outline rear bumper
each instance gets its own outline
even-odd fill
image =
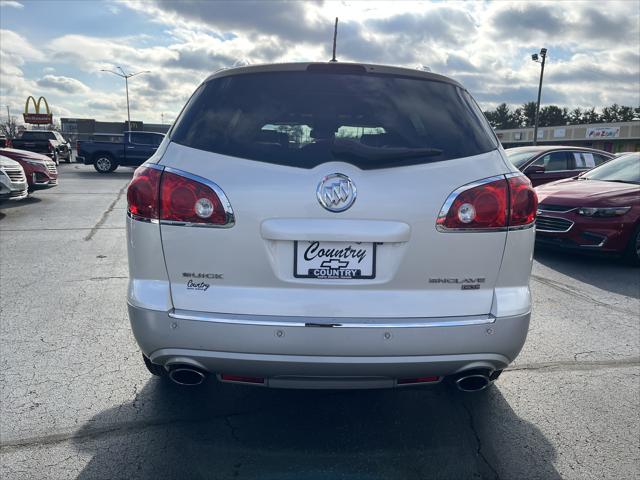
[[[322,379],[331,384],[337,378],[349,378],[353,384],[372,382],[380,386],[394,386],[396,379],[430,375],[445,376],[473,368],[492,370],[504,369],[518,354],[526,338],[530,314],[497,318],[487,316],[432,319],[386,319],[384,323],[369,321],[365,319],[342,319],[340,324],[331,323],[332,319],[306,319],[302,317],[271,317],[211,314],[179,311],[161,312],[129,305],[129,314],[134,335],[143,352],[154,363],[164,365],[187,363],[210,372],[263,377],[269,386],[296,386],[311,378]]]

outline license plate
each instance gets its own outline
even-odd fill
[[[294,245],[294,277],[299,278],[334,279],[371,279],[375,278],[376,243],[340,242],[296,241]]]

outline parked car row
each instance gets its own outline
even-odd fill
[[[50,131],[40,130],[25,130],[16,138],[11,140],[11,148],[24,150],[48,156],[57,166],[60,161],[71,162],[72,152],[71,145],[59,132],[51,130]]]
[[[28,194],[28,186],[26,176],[23,167],[17,162],[5,156],[0,155],[0,199],[6,199],[19,200],[25,198]]]
[[[536,186],[539,202],[536,223],[536,243],[540,245],[580,251],[621,254],[632,263],[640,264],[640,153],[628,153],[616,156],[602,151],[572,147],[520,147],[506,150],[507,156]]]
[[[72,150],[69,143],[56,131],[33,130],[23,132],[20,137],[12,140],[2,137],[0,145],[0,200],[19,200],[24,198],[32,191],[56,186],[58,181],[57,166],[61,160],[71,162]],[[77,160],[87,165],[93,165],[99,173],[112,173],[118,166],[138,166],[152,156],[164,138],[164,134],[151,132],[126,132],[122,142],[105,142],[83,141],[77,142]]]
[[[24,198],[32,191],[55,187],[58,183],[58,173],[56,164],[47,156],[24,150],[9,148],[0,148],[0,200],[19,200]]]

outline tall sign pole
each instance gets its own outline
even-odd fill
[[[541,96],[541,92],[543,80],[544,70],[547,51],[547,48],[542,48],[540,52],[541,62],[538,58],[538,54],[533,54],[532,57],[533,61],[541,63],[541,70],[540,74],[538,94],[537,98],[535,119],[534,126],[534,132],[533,145],[537,145],[538,137],[539,112],[540,108]]]
[[[129,100],[128,83],[128,79],[137,75],[145,73],[150,73],[150,71],[142,71],[135,73],[126,73],[120,66],[115,67],[120,70],[121,73],[115,72],[116,71],[102,69],[101,71],[111,73],[125,79],[125,84],[126,93],[127,111],[127,129],[131,129],[130,110]]]
[[[128,128],[129,130],[131,125],[130,116],[130,108],[129,101],[128,82],[128,78],[129,77],[125,76],[125,83],[126,93],[127,111],[127,115],[128,123],[127,121]],[[539,98],[538,101],[539,103]]]

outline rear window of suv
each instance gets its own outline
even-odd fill
[[[41,131],[26,131],[21,135],[20,139],[25,140],[43,140],[54,139],[56,138],[53,132]]]
[[[450,83],[425,79],[378,74],[358,74],[303,72],[265,72],[223,77],[206,82],[197,89],[173,127],[171,138],[174,142],[197,149],[269,163],[308,168],[330,161],[349,162],[363,169],[384,168],[460,158],[487,152],[497,147],[495,136],[475,102],[466,91]]]

